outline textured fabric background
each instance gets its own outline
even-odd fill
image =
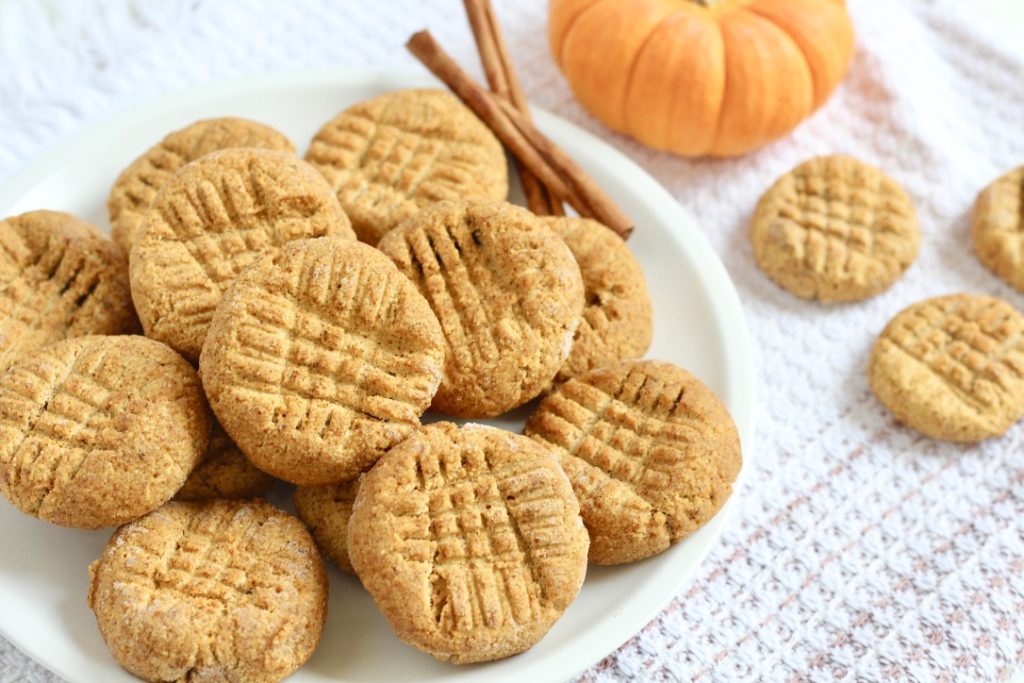
[[[602,136],[648,169],[693,213],[738,285],[759,354],[760,409],[757,441],[745,447],[754,464],[739,516],[696,576],[664,613],[618,651],[582,675],[582,680],[845,680],[988,681],[1006,678],[1024,663],[1024,424],[1002,438],[977,446],[940,445],[897,425],[869,393],[864,371],[870,343],[892,315],[919,298],[959,290],[993,293],[1024,309],[1024,296],[1007,288],[982,268],[970,253],[967,214],[977,189],[1024,158],[1024,50],[957,0],[850,0],[860,42],[851,75],[826,107],[785,140],[737,161],[683,160],[650,151],[602,129],[576,105],[546,51],[544,0],[509,0],[496,5],[530,99]],[[146,98],[219,78],[293,68],[344,66],[419,70],[400,45],[412,31],[428,26],[460,62],[480,72],[458,0],[365,2],[157,0],[0,1],[0,183],[40,154],[85,127]],[[810,155],[839,151],[878,163],[904,184],[919,206],[924,241],[918,261],[891,291],[861,304],[827,307],[798,300],[773,286],[754,266],[745,227],[758,196],[776,176]],[[49,681],[55,678],[0,640],[0,681]]]

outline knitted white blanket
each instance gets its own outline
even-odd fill
[[[872,340],[892,315],[916,299],[957,290],[991,292],[1024,309],[1024,296],[1004,286],[979,265],[970,250],[967,215],[976,191],[1002,172],[1024,161],[1024,47],[972,15],[972,3],[953,0],[850,0],[860,42],[851,74],[830,102],[790,138],[742,159],[688,161],[653,152],[604,130],[579,108],[549,57],[544,33],[546,2],[509,0],[496,5],[527,93],[533,101],[608,139],[657,177],[695,215],[738,286],[759,354],[761,406],[753,469],[738,518],[689,585],[665,612],[616,653],[582,675],[583,680],[656,679],[711,681],[764,680],[998,680],[1024,665],[1024,424],[988,444],[964,447],[936,443],[897,425],[867,389],[864,366]],[[420,70],[400,46],[411,32],[427,25],[460,62],[478,69],[472,38],[456,0],[367,2],[167,0],[9,0],[0,3],[0,183],[42,152],[90,124],[149,97],[220,78],[289,68],[341,66]],[[907,188],[918,205],[924,240],[918,261],[890,291],[862,304],[828,307],[798,300],[770,283],[754,265],[745,227],[757,198],[775,177],[808,156],[833,152],[848,152],[885,168]],[[49,681],[55,679],[0,639],[0,681]]]

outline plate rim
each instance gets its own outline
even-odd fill
[[[714,292],[715,304],[709,309],[724,330],[733,329],[726,337],[729,365],[737,369],[726,377],[731,413],[740,435],[743,461],[729,500],[703,528],[713,527],[713,537],[695,556],[695,561],[673,581],[647,609],[615,614],[618,624],[611,635],[607,629],[594,637],[594,655],[560,658],[563,664],[550,671],[550,680],[564,680],[574,676],[616,651],[660,614],[690,580],[735,517],[754,461],[757,379],[754,348],[739,294],[721,259],[700,232],[696,218],[650,173],[613,145],[567,119],[530,104],[531,111],[541,129],[561,128],[591,143],[637,185],[644,186],[644,197],[657,213],[671,217],[671,234],[690,255],[703,285]],[[340,88],[385,84],[396,88],[445,86],[430,75],[409,71],[336,67],[316,69],[287,69],[211,81],[129,104],[103,120],[84,126],[28,162],[0,187],[0,216],[6,215],[10,208],[60,167],[63,159],[75,157],[127,123],[135,124],[172,106],[187,106],[212,96],[220,98],[259,87],[267,90],[287,86],[320,86]],[[69,681],[79,681],[72,673],[43,660],[44,653],[32,649],[0,622],[0,636],[41,667]]]

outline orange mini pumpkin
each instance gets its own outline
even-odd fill
[[[687,156],[729,156],[741,154],[787,133],[825,101],[848,70],[854,47],[853,28],[843,0],[550,0],[549,39],[554,56],[582,105],[612,129],[632,136],[647,145]]]

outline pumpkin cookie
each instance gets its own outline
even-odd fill
[[[215,315],[200,363],[204,386],[214,411],[228,433],[258,468],[300,486],[334,483],[354,478],[419,425],[419,417],[429,405],[440,381],[444,358],[443,336],[427,302],[385,256],[370,246],[338,237],[293,242],[255,263],[229,289]]]
[[[552,451],[517,434],[484,426],[437,423],[426,426],[384,456],[362,480],[349,526],[348,548],[356,573],[400,638],[437,658],[460,664],[498,659],[524,651],[539,641],[575,598],[584,579],[588,542],[574,494]]]
[[[979,194],[972,213],[972,234],[975,251],[980,261],[995,274],[1014,287],[1024,290],[1024,166],[1020,166],[996,180]]]
[[[212,498],[253,498],[262,496],[268,492],[273,484],[274,479],[253,466],[241,451],[230,439],[219,424],[214,420],[212,427],[208,449],[175,497],[178,500],[198,500]]]
[[[280,681],[298,669],[310,657],[320,639],[327,612],[328,583],[323,563],[309,534],[298,520],[262,501],[171,502],[152,513],[115,531],[100,559],[90,566],[89,604],[95,614],[101,634],[117,661],[130,672],[147,681],[242,681],[256,683]]]
[[[492,417],[529,401],[547,387],[568,356],[583,307],[583,284],[579,269],[564,242],[532,213],[503,202],[477,204],[446,200],[420,212],[384,238],[378,246],[412,280],[428,300],[444,331],[447,356],[444,376],[433,405],[436,410],[464,417]]]
[[[96,528],[121,524],[140,517],[170,499],[182,485],[207,446],[210,426],[208,411],[198,376],[187,362],[163,344],[139,336],[92,336],[62,341],[21,356],[8,371],[0,388],[0,491],[22,512],[63,526]]]
[[[317,545],[323,554],[340,569],[349,573],[354,573],[349,557],[347,543],[348,526],[356,495],[359,489],[359,478],[342,484],[311,487],[300,487],[296,489],[293,500],[297,515],[308,527]]]
[[[868,367],[868,378],[872,389],[881,402],[892,411],[899,421],[931,437],[951,441],[977,441],[1002,434],[1024,414],[1024,317],[1002,300],[980,295],[956,294],[929,299],[909,306],[890,321],[873,346]]]
[[[32,211],[0,221],[0,276],[5,284],[0,292],[0,371],[10,366],[21,352],[35,350],[48,344],[68,338],[94,334],[125,334],[135,332],[138,326],[132,305],[126,260],[120,249],[106,238],[92,225],[69,214],[50,211]]]
[[[542,219],[564,240],[579,265],[585,292],[585,305],[569,356],[554,379],[559,383],[595,368],[608,366],[621,360],[643,356],[651,344],[653,332],[653,314],[646,282],[641,268],[624,241],[603,225],[590,219],[571,217],[547,217]]]
[[[438,90],[405,90],[384,95],[352,106],[324,125],[313,139],[305,158],[327,178],[352,221],[356,233],[362,241],[375,245],[383,235],[422,208],[440,200],[474,197],[493,200],[506,199],[508,191],[508,170],[503,148],[488,128],[451,94]]]
[[[240,272],[263,253],[276,251],[284,244],[295,239],[333,235],[353,237],[348,220],[323,178],[310,165],[281,152],[250,149],[230,149],[210,154],[186,166],[163,186],[146,215],[141,233],[131,255],[130,270],[133,299],[147,336],[163,341],[194,363],[198,358],[212,315],[225,289]]]
[[[691,534],[717,513],[728,497],[741,465],[740,442],[731,416],[713,392],[691,374],[671,364],[653,361],[628,361],[571,379],[542,402],[526,424],[525,434],[555,447],[580,503],[582,517],[591,535],[590,560],[601,565],[637,561],[661,552]]]
[[[294,144],[283,134],[269,126],[242,118],[224,117],[198,121],[180,130],[171,133],[136,159],[119,175],[112,188],[107,202],[113,240],[127,253],[133,246],[140,230],[144,214],[163,185],[179,170],[188,163],[215,151],[230,148],[262,148],[295,154]]]
[[[800,297],[828,302],[853,301],[874,296],[891,286],[916,258],[920,237],[913,204],[902,188],[879,169],[849,157],[839,155],[812,159],[803,163],[777,181],[762,197],[753,218],[750,235],[757,263],[767,275],[779,285]]]

